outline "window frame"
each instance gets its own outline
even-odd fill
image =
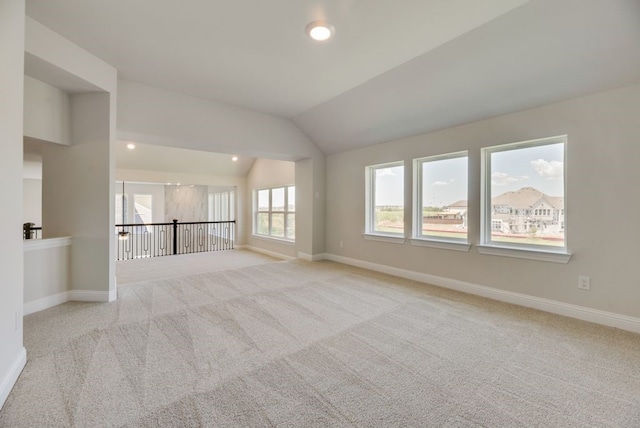
[[[365,239],[399,243],[405,243],[406,223],[404,219],[406,205],[404,192],[405,176],[405,163],[403,160],[380,164],[365,166],[365,231],[363,235]],[[394,168],[399,166],[403,167],[403,206],[403,228],[402,232],[387,232],[375,230],[375,203],[376,181],[376,171],[380,169]]]
[[[467,251],[470,249],[468,224],[466,238],[439,237],[435,236],[425,235],[422,232],[423,215],[422,210],[423,201],[422,197],[423,193],[423,165],[433,162],[452,159],[465,158],[467,162],[466,169],[467,176],[466,191],[467,209],[469,198],[468,180],[469,174],[469,155],[468,150],[417,158],[413,160],[413,204],[412,227],[413,229],[411,241],[412,245],[463,251]]]
[[[295,196],[295,185],[283,185],[270,187],[253,189],[253,226],[252,231],[253,236],[289,242],[295,242],[295,228],[293,237],[288,236],[290,214],[294,216],[293,222],[295,226],[295,215],[296,211],[295,206],[291,210],[289,206],[289,189],[293,187]],[[273,211],[273,190],[283,189],[284,197],[284,206],[282,211]],[[283,236],[273,235],[273,214],[283,215],[284,219],[283,224]],[[268,234],[258,233],[259,214],[268,214]],[[260,191],[268,191],[269,206],[269,210],[260,210],[258,196]]]
[[[566,213],[567,199],[567,165],[568,135],[563,135],[556,136],[486,147],[481,149],[481,196],[480,243],[477,247],[480,254],[486,254],[530,259],[563,263],[568,263],[571,256],[568,245],[567,216],[564,217],[564,245],[561,247],[493,241],[491,233],[492,229],[492,180],[491,155],[496,153],[555,144],[563,144],[563,197],[564,203],[561,211]]]

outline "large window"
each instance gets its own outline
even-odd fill
[[[274,188],[257,190],[255,194],[254,204],[255,208],[254,225],[254,234],[259,235],[268,236],[290,240],[295,240],[295,186],[286,186]]]
[[[560,252],[566,252],[565,221],[565,164],[566,136],[537,140],[492,147],[483,149],[483,208],[482,243],[488,245]]]
[[[232,190],[228,191],[224,191],[212,193],[209,193],[208,198],[208,217],[209,221],[230,221],[235,220],[234,208],[235,206],[235,191]]]
[[[366,167],[366,232],[372,234],[379,234],[404,236],[404,166],[403,161]]]
[[[414,160],[415,190],[414,237],[426,239],[460,241],[466,242],[468,217],[467,212],[467,170],[468,164],[467,151],[445,155],[423,158]]]

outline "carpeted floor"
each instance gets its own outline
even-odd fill
[[[140,282],[129,277],[130,284],[119,288],[119,301],[109,304],[69,303],[25,317],[25,340],[29,362],[0,414],[0,427],[73,426],[77,427],[130,426],[301,427],[330,426],[387,427],[640,427],[640,336],[621,331],[467,295],[329,262],[277,261],[265,260],[258,264]]]

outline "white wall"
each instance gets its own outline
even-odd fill
[[[73,243],[71,257],[71,285],[74,290],[89,291],[92,296],[101,296],[98,300],[113,300],[116,295],[115,272],[115,243],[112,238],[114,221],[115,195],[114,181],[115,165],[114,143],[116,119],[117,70],[78,46],[35,21],[27,16],[25,42],[23,56],[31,77],[60,88],[73,88],[75,92],[70,97],[70,145],[49,144],[43,146],[43,231],[45,237],[73,236]]]
[[[110,192],[114,185],[111,180],[110,107],[110,97],[108,93],[87,93],[72,95],[72,146],[52,145],[43,146],[43,238],[73,236],[71,266],[72,288],[76,290],[87,290],[105,293],[105,300],[109,299],[110,291],[115,292],[115,276],[113,272],[113,261],[110,257],[110,247],[113,242],[113,228],[115,216],[115,193]]]
[[[638,260],[637,240],[640,230],[637,214],[640,210],[640,200],[634,196],[637,192],[636,164],[640,156],[640,128],[637,121],[640,108],[640,84],[490,119],[441,131],[329,156],[327,160],[327,253],[373,263],[470,283],[633,317],[640,317],[640,282],[632,268]],[[405,160],[405,208],[411,210],[411,162],[413,158],[469,150],[469,235],[471,243],[479,243],[480,209],[480,149],[484,147],[564,134],[569,138],[566,162],[567,186],[567,234],[568,246],[573,255],[568,265],[479,254],[475,248],[468,253],[363,240],[365,212],[365,166],[401,159]],[[578,274],[591,276],[591,291],[577,290]],[[344,248],[338,246],[342,239]]]
[[[70,99],[68,93],[58,88],[25,75],[24,108],[24,135],[30,137],[38,139],[66,145],[70,144]]]
[[[23,223],[31,222],[38,226],[42,226],[42,180],[34,179],[23,179]]]
[[[71,276],[71,238],[59,238],[58,239],[25,241],[24,246],[24,309],[25,315],[54,306],[69,300],[69,295]]]
[[[247,186],[248,190],[245,204],[247,210],[245,216],[247,220],[245,228],[248,232],[247,244],[251,247],[260,249],[290,257],[297,257],[296,244],[278,240],[254,236],[252,233],[253,213],[253,198],[254,190],[282,186],[296,185],[296,163],[287,161],[283,161],[263,159],[257,159],[247,176]],[[298,240],[298,215],[296,211],[296,243]],[[296,187],[296,205],[298,201],[298,191]]]
[[[13,209],[0,209],[0,230],[4,240],[0,250],[0,408],[4,403],[26,361],[26,351],[23,344],[22,309],[23,279],[22,224],[23,124],[23,105],[25,4],[25,0],[0,0],[0,56],[2,63],[0,71],[0,141],[2,152],[0,163],[4,187],[3,194],[3,205]]]

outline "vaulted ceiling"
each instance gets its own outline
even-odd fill
[[[284,117],[290,119],[327,154],[447,127],[625,85],[640,82],[640,1],[634,0],[194,0],[27,0],[27,14],[117,68],[121,78]],[[313,42],[303,32],[308,21],[325,18],[336,27],[335,37],[327,42]]]

